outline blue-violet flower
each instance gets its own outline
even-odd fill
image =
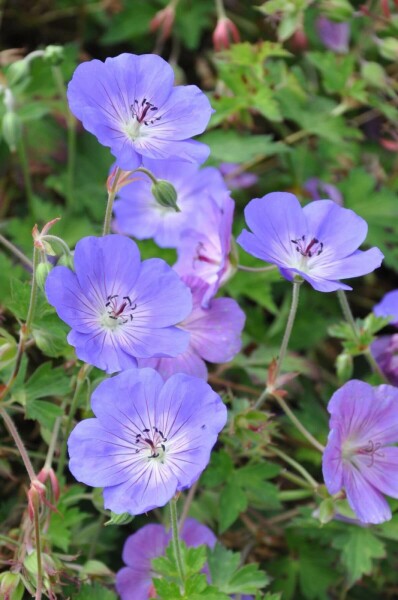
[[[75,347],[78,358],[110,373],[134,367],[137,363],[136,358],[147,358],[155,356],[174,356],[184,351],[188,345],[189,334],[174,326],[190,314],[192,307],[191,293],[171,268],[162,259],[151,259],[141,262],[138,248],[132,240],[119,235],[109,235],[101,238],[85,237],[77,243],[74,256],[75,272],[63,266],[53,268],[46,281],[46,292],[49,303],[54,306],[60,318],[72,328],[67,341]]]
[[[69,469],[77,480],[94,487],[103,487],[104,507],[116,513],[140,514],[165,505],[176,493],[189,487],[196,481],[209,462],[210,454],[219,433],[226,423],[227,411],[220,397],[202,380],[182,374],[174,375],[164,383],[161,376],[153,369],[131,369],[101,382],[92,395],[91,404],[96,418],[87,419],[79,423],[72,432],[68,442],[70,460]]]
[[[212,111],[209,101],[203,92],[195,85],[173,87],[174,75],[172,67],[163,59],[156,55],[146,55],[122,54],[113,58],[108,58],[103,62],[99,60],[88,61],[78,66],[68,87],[68,98],[70,109],[75,116],[81,120],[86,130],[95,135],[100,143],[110,148],[117,161],[118,166],[125,170],[133,170],[141,165],[143,157],[158,159],[177,159],[200,163],[207,159],[209,152],[207,145],[189,139],[204,131],[210,118]]]
[[[287,280],[293,280],[297,276],[304,278],[318,291],[329,292],[341,289],[349,290],[353,289],[338,280],[364,275],[371,272],[382,264],[383,255],[378,248],[372,248],[364,252],[357,249],[366,237],[368,227],[366,221],[351,210],[341,207],[331,200],[321,200],[311,202],[303,208],[293,194],[282,192],[275,192],[251,201],[245,209],[246,221],[253,233],[244,230],[237,239],[237,243],[250,254],[278,266],[280,272]]]
[[[344,487],[348,502],[361,522],[376,524],[391,519],[391,510],[383,494],[398,498],[398,449],[395,445],[398,441],[398,389],[389,385],[373,387],[366,383],[353,379],[344,385],[332,396],[327,409],[331,415],[328,442],[323,455],[323,473],[326,486],[330,494],[336,494]]]

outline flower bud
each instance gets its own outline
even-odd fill
[[[74,271],[74,265],[73,256],[70,254],[63,253],[59,259],[57,263],[57,266],[65,266],[70,269]]]
[[[398,59],[398,40],[393,37],[387,37],[382,39],[377,39],[377,43],[379,48],[379,52],[382,57],[388,60],[394,61]]]
[[[106,526],[111,525],[124,525],[130,523],[134,518],[133,516],[128,513],[124,513],[118,514],[111,511],[111,518],[107,521],[106,521],[104,525]]]
[[[43,58],[53,66],[60,65],[64,60],[64,50],[62,46],[54,45],[48,45],[45,49]]]
[[[4,369],[8,367],[14,363],[17,353],[17,348],[18,346],[16,340],[4,329],[0,327],[0,370]]]
[[[152,185],[151,191],[158,204],[164,207],[173,208],[177,212],[181,212],[177,204],[177,193],[173,185],[169,182],[165,180],[160,179]]]
[[[24,588],[19,574],[8,571],[0,574],[0,597],[4,600],[21,600],[24,594]]]
[[[170,37],[174,22],[175,18],[175,8],[170,4],[163,9],[158,11],[150,22],[149,28],[151,32],[158,30],[161,32],[161,38],[163,41]]]
[[[6,74],[8,85],[12,86],[16,84],[22,80],[28,77],[30,72],[29,65],[28,61],[22,59],[17,61],[16,61],[10,65],[7,70]]]
[[[336,364],[337,375],[340,382],[343,383],[347,381],[352,377],[353,371],[353,359],[351,355],[346,353],[342,353],[337,357]]]
[[[239,31],[236,26],[229,18],[225,17],[220,17],[217,22],[217,24],[212,37],[214,47],[217,52],[230,47],[232,41],[237,44],[240,40]]]
[[[361,66],[361,74],[366,83],[374,87],[384,89],[386,85],[386,74],[382,66],[376,62],[370,61],[365,61]]]
[[[321,502],[319,508],[318,517],[319,521],[323,524],[327,524],[329,522],[334,518],[335,514],[335,509],[334,502],[332,498],[327,498]]]
[[[18,115],[13,111],[8,111],[3,115],[2,126],[2,133],[5,140],[9,147],[11,152],[16,152],[19,142],[21,138],[22,128],[20,119]]]
[[[48,262],[40,262],[36,269],[36,281],[39,288],[43,291],[44,291],[45,283],[48,275],[52,269],[54,267]]]

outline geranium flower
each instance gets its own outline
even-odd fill
[[[180,374],[174,375],[164,383],[160,375],[152,369],[131,369],[100,383],[92,395],[91,404],[96,418],[87,419],[79,423],[72,432],[68,442],[70,460],[69,469],[77,480],[93,487],[103,487],[104,507],[116,513],[140,514],[164,505],[178,492],[191,486],[198,478],[209,462],[210,453],[220,431],[226,423],[226,408],[221,399],[203,380]]]
[[[206,282],[209,286],[202,300],[203,306],[208,306],[211,298],[216,294],[220,286],[230,277],[234,270],[230,260],[233,215],[235,203],[226,192],[219,200],[218,204],[211,198],[203,198],[203,209],[206,213],[207,217],[205,225],[199,230],[192,228],[187,229],[182,232],[177,250],[178,256],[177,262],[174,266],[175,270],[182,276],[195,276]]]
[[[126,539],[123,550],[123,561],[127,566],[119,570],[116,576],[116,589],[122,600],[146,600],[157,597],[152,581],[157,575],[151,564],[152,560],[163,555],[171,539],[171,531],[167,531],[163,525],[157,524],[148,524]],[[192,518],[187,518],[180,532],[180,537],[188,547],[195,547],[203,545],[213,548],[217,540],[216,536],[209,528]]]
[[[333,185],[329,183],[323,181],[315,177],[313,177],[305,181],[304,188],[309,194],[313,200],[320,200],[324,198],[327,198],[337,203],[338,205],[343,206],[343,198],[341,192]]]
[[[248,172],[242,172],[235,175],[231,175],[240,167],[239,163],[221,163],[219,166],[219,170],[225,179],[227,184],[230,189],[242,189],[250,187],[258,182],[258,177],[256,174]]]
[[[335,494],[344,487],[350,505],[361,522],[376,524],[391,519],[391,510],[383,494],[398,498],[398,447],[392,445],[398,443],[398,389],[389,385],[382,385],[374,388],[368,384],[357,380],[353,380],[348,382],[333,395],[327,408],[331,416],[328,443],[323,455],[323,473],[326,486],[330,494]]]
[[[370,350],[379,367],[389,382],[398,387],[398,334],[393,334],[379,337],[370,345]]]
[[[186,349],[189,339],[189,334],[174,326],[190,314],[192,303],[190,291],[181,281],[177,275],[162,259],[150,259],[141,263],[138,247],[131,239],[117,235],[109,235],[101,238],[85,237],[77,243],[74,256],[75,272],[63,266],[54,267],[46,281],[46,292],[49,303],[54,306],[60,318],[72,328],[67,341],[75,347],[78,358],[110,373],[137,366],[136,357],[145,358],[156,356],[175,356]]]
[[[179,372],[207,379],[207,369],[205,361],[216,363],[224,363],[230,361],[241,349],[241,335],[245,320],[245,315],[235,300],[231,298],[220,298],[212,299],[208,307],[204,308],[202,304],[203,298],[207,291],[209,286],[201,280],[192,276],[182,278],[185,284],[192,290],[193,308],[191,314],[178,326],[190,334],[189,345],[185,351],[174,358],[163,358],[141,359],[137,362],[140,367],[147,366],[155,369],[166,379],[175,373]]]
[[[341,289],[349,290],[353,289],[338,280],[365,275],[381,265],[383,255],[377,247],[363,252],[356,249],[364,240],[367,233],[367,223],[353,211],[339,206],[331,200],[321,200],[311,202],[303,208],[293,193],[275,192],[251,201],[245,209],[246,221],[253,233],[244,230],[237,239],[237,243],[250,254],[278,266],[280,272],[286,279],[291,280],[298,275],[310,283],[315,290],[329,292]]]
[[[154,174],[156,178],[166,180],[173,185],[177,193],[177,205],[181,212],[176,212],[174,208],[161,206],[155,199],[151,191],[152,183],[146,175],[141,175],[138,181],[134,181],[121,189],[114,207],[115,218],[114,229],[120,233],[131,235],[139,239],[153,238],[160,247],[176,247],[179,243],[181,232],[188,227],[200,230],[205,226],[207,217],[205,207],[204,197],[211,196],[217,204],[219,197],[227,192],[227,188],[219,171],[213,167],[199,169],[198,165],[179,161],[155,161],[146,159],[144,165]]]
[[[122,54],[114,58],[107,58],[104,63],[98,60],[87,61],[78,66],[68,87],[68,98],[70,109],[88,131],[96,136],[101,144],[110,147],[112,154],[116,157],[118,166],[125,170],[132,170],[141,165],[142,157],[157,159],[178,159],[201,163],[207,158],[209,151],[208,146],[189,139],[205,130],[212,112],[210,104],[204,93],[195,85],[173,87],[174,77],[173,69],[167,62],[157,55],[146,55]]]

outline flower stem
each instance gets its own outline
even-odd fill
[[[113,205],[117,190],[118,181],[122,172],[120,168],[117,168],[114,176],[111,188],[108,193],[108,198],[105,216],[103,230],[103,236],[104,236],[110,233],[111,221],[112,217]]]
[[[349,325],[350,325],[357,341],[360,342],[360,333],[356,322],[353,315],[346,295],[342,289],[337,290],[337,294],[339,301],[344,317]],[[363,352],[366,359],[373,372],[379,376],[382,381],[388,383],[387,379],[382,371],[368,348],[367,350]]]
[[[22,132],[21,138],[18,145],[18,151],[24,182],[28,204],[30,214],[34,216],[35,214],[33,191],[32,183],[29,170],[29,166],[26,151],[25,144]]]
[[[145,174],[151,180],[153,184],[156,184],[158,181],[151,171],[143,167],[140,167],[136,169],[135,168],[134,172],[140,172]]]
[[[217,14],[217,18],[220,19],[225,19],[226,17],[225,9],[224,7],[223,0],[215,0]]]
[[[5,247],[21,261],[24,265],[30,269],[32,269],[33,265],[32,263],[18,248],[2,235],[0,233],[0,243]]]
[[[36,280],[36,271],[39,263],[40,257],[39,251],[34,246],[33,255],[33,268],[31,290],[29,306],[25,324],[25,339],[29,334],[32,326],[36,305],[38,292],[38,288]]]
[[[185,576],[183,564],[181,555],[181,551],[179,535],[178,527],[177,508],[177,502],[176,498],[172,498],[169,503],[170,509],[170,518],[172,530],[172,539],[173,549],[181,584],[185,589]]]
[[[42,596],[42,583],[43,577],[42,568],[41,545],[40,525],[39,520],[39,510],[37,505],[34,511],[34,521],[35,537],[35,541],[37,557],[37,586],[36,591],[35,600],[41,600]]]
[[[272,446],[272,452],[281,458],[298,472],[302,475],[302,476],[311,486],[315,491],[319,486],[315,480],[308,472],[305,468],[292,458],[283,452],[283,451],[276,447]]]
[[[13,420],[3,407],[0,407],[0,415],[3,419],[5,424],[15,443],[18,449],[23,462],[27,472],[30,480],[33,481],[36,477],[34,470],[27,452],[22,440],[15,425]]]
[[[199,480],[197,480],[191,487],[188,492],[185,501],[181,515],[179,521],[179,531],[181,531],[184,525],[185,521],[187,517],[193,500],[198,486]]]
[[[277,394],[272,393],[271,395],[279,405],[289,419],[307,440],[311,445],[322,453],[324,452],[324,446],[317,441],[312,435],[304,426],[291,410],[285,401]]]
[[[66,422],[64,438],[61,448],[57,469],[57,477],[59,478],[62,476],[66,460],[67,441],[72,427],[73,420],[78,404],[80,390],[86,378],[92,367],[84,362],[78,374],[74,393],[69,411],[68,417]]]
[[[297,310],[299,298],[299,292],[302,281],[300,280],[294,280],[293,283],[292,300],[288,318],[277,362],[273,376],[274,383],[276,380],[281,370],[288,346]],[[259,409],[268,395],[273,391],[267,386],[258,399],[255,405],[255,409]]]
[[[69,108],[66,92],[65,84],[61,69],[58,65],[54,65],[52,68],[53,77],[59,93],[65,104],[67,118],[67,144],[68,152],[67,175],[66,197],[68,203],[69,209],[74,205],[74,179],[76,155],[76,124],[75,119]]]
[[[251,267],[238,264],[237,268],[238,270],[248,272],[266,272],[275,270],[277,267],[273,265],[265,267]]]

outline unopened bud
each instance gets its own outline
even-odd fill
[[[174,209],[177,212],[181,212],[177,204],[177,193],[173,185],[169,182],[165,180],[160,179],[152,185],[151,191],[158,204],[162,205],[161,206]]]
[[[334,517],[335,513],[335,509],[334,502],[332,498],[327,498],[320,503],[318,516],[319,520],[322,524],[326,524],[331,521]]]
[[[375,87],[384,89],[386,85],[386,74],[382,66],[376,62],[366,61],[361,66],[361,74],[364,80],[370,85]]]
[[[134,518],[133,516],[128,513],[123,513],[119,514],[112,512],[111,513],[111,518],[103,524],[106,526],[113,525],[124,525],[130,523]]]
[[[16,152],[19,142],[21,138],[22,130],[21,122],[19,116],[13,111],[9,111],[4,114],[2,122],[2,133],[5,140],[8,145],[11,152]]]
[[[62,46],[54,45],[50,45],[45,48],[43,58],[52,65],[55,66],[60,65],[64,60],[64,50]]]
[[[29,65],[28,61],[21,59],[11,64],[8,68],[6,74],[8,85],[12,86],[16,84],[22,80],[28,77],[30,72]]]
[[[63,253],[65,254],[62,254],[57,263],[57,266],[64,266],[72,270],[74,270],[74,265],[73,256],[70,254]]]
[[[342,353],[337,357],[336,364],[337,375],[340,382],[343,383],[351,379],[353,372],[353,358],[350,354]]]
[[[48,275],[53,268],[53,266],[48,262],[40,262],[36,269],[36,282],[39,288],[43,291],[44,291],[45,283]]]
[[[387,37],[382,39],[377,38],[377,44],[379,49],[380,55],[384,58],[388,60],[394,61],[398,59],[398,40],[393,37]]]
[[[232,41],[237,44],[240,40],[239,31],[234,23],[227,17],[222,17],[218,19],[217,24],[212,37],[214,47],[216,51],[220,51],[224,49],[228,49],[230,46]]]
[[[40,482],[44,484],[49,479],[51,484],[51,488],[54,496],[55,501],[58,501],[60,496],[60,489],[58,480],[56,475],[53,469],[51,468],[44,467],[38,474],[37,478]]]
[[[170,4],[163,9],[158,11],[150,22],[149,28],[151,32],[159,30],[161,33],[161,39],[165,40],[170,37],[174,22],[175,18],[175,11],[174,7]]]
[[[0,575],[0,597],[4,600],[21,600],[23,596],[24,592],[24,588],[19,573],[5,572]]]

